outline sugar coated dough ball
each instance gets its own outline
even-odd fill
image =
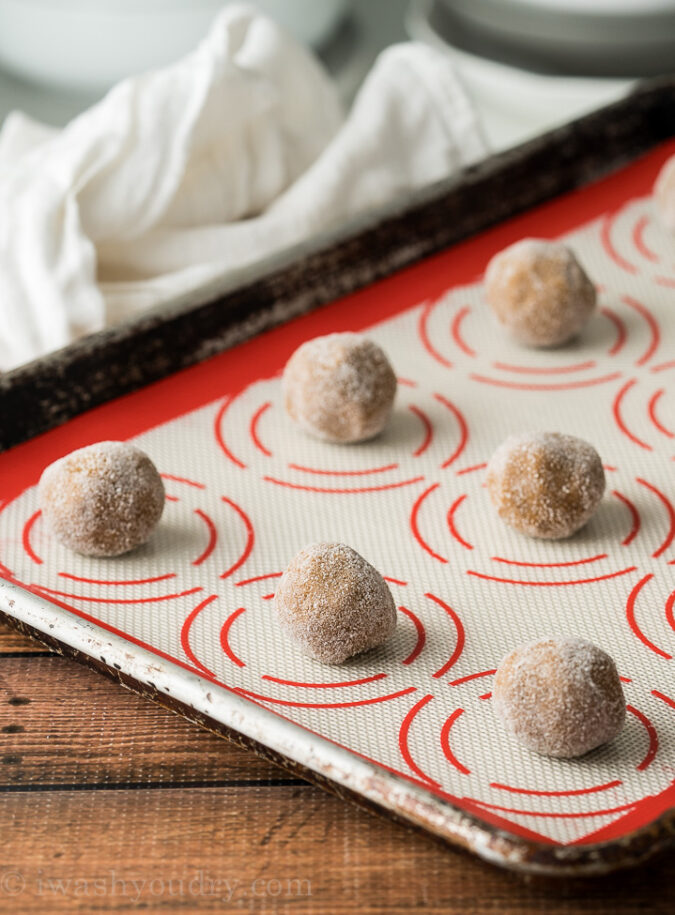
[[[275,606],[281,625],[297,643],[303,652],[316,660],[329,664],[340,664],[350,657],[380,645],[393,633],[396,625],[396,608],[387,584],[379,573],[356,551],[342,543],[315,543],[303,549],[293,558],[280,580],[276,591]]]
[[[555,757],[576,757],[614,739],[622,729],[625,717],[625,698],[615,664],[611,657],[592,643],[578,638],[544,639],[516,648],[501,662],[494,679],[492,702],[495,713],[522,744],[539,754]]]
[[[675,156],[672,156],[661,169],[654,187],[654,198],[659,217],[662,224],[669,232],[675,234]]]
[[[593,312],[596,304],[596,290],[571,250],[561,243],[526,238],[510,246],[491,258],[485,276],[485,291],[488,303],[498,319],[516,339],[525,344],[538,347],[556,346],[567,342],[581,331]]]
[[[165,497],[163,482],[150,458],[141,450],[125,442],[104,441],[76,450],[48,466],[43,472],[39,485],[39,499],[45,523],[55,538],[71,550],[89,556],[115,556],[125,553],[148,540],[159,520],[164,507]]]
[[[390,416],[396,391],[396,377],[383,350],[371,340],[355,333],[334,333],[307,341],[296,350],[285,367],[282,381],[286,410],[293,419],[308,432],[327,441],[343,443],[363,441],[373,437],[382,431]]]
[[[595,512],[602,498],[605,487],[605,474],[600,457],[591,445],[576,437],[559,433],[536,432],[510,436],[498,447],[488,464],[486,482],[491,500],[501,518],[516,530],[534,537],[549,539],[558,539],[570,536],[583,526]]]

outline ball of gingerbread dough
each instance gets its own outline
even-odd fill
[[[508,524],[522,533],[543,539],[561,539],[571,536],[585,524],[597,510],[605,490],[605,475],[600,456],[590,444],[574,436],[558,433],[536,432],[510,436],[497,449],[488,463],[486,482],[491,500],[501,518]]]
[[[163,482],[151,459],[141,450],[125,442],[103,441],[77,450],[54,462],[44,470],[39,483],[39,501],[47,528],[58,541],[75,552],[90,556],[111,557],[125,553],[147,541],[161,517],[165,502]]]
[[[496,715],[525,747],[542,755],[567,758],[580,756],[614,739],[622,729],[625,717],[625,698],[615,663],[609,655],[590,642],[577,638],[550,638],[516,648],[500,664],[495,674],[492,701]]]
[[[300,346],[291,357],[284,370],[282,382],[286,411],[306,431],[326,441],[341,443],[351,443],[370,439],[382,431],[391,415],[396,389],[396,376],[383,350],[368,338],[352,333],[335,333],[311,339]]]
[[[657,212],[663,227],[675,235],[675,156],[672,156],[661,169],[656,181],[653,194]]]
[[[493,257],[488,265],[485,276],[485,292],[488,303],[499,321],[519,342],[535,347],[549,347],[563,344],[577,335],[589,320],[596,306],[596,289],[570,249],[561,243],[526,238],[508,247]]]
[[[391,636],[396,626],[396,608],[389,588],[379,572],[354,550],[343,543],[315,543],[303,549],[292,559],[280,580],[275,595],[275,608],[282,626],[303,652],[316,660],[329,664],[340,664],[351,657],[379,646]]]

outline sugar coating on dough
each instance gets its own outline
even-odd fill
[[[275,595],[275,608],[282,626],[304,653],[317,660],[329,664],[340,664],[349,658],[380,645],[392,635],[396,625],[396,607],[388,586],[378,571],[353,549],[342,543],[314,543],[304,548],[292,559],[280,580]]]
[[[383,350],[369,338],[353,333],[335,333],[308,340],[294,352],[284,370],[282,384],[286,411],[306,431],[327,441],[346,443],[366,440],[380,433],[388,421],[393,405],[397,382],[392,368]]]
[[[163,482],[151,459],[141,450],[125,442],[103,441],[77,450],[54,462],[44,470],[39,483],[39,501],[47,528],[58,541],[73,551],[90,556],[114,556],[122,554],[147,541],[162,515],[165,499]]]
[[[605,475],[600,456],[590,444],[574,436],[552,432],[532,432],[510,436],[497,448],[488,464],[486,478],[487,488],[492,502],[501,518],[516,530],[534,537],[549,539],[559,539],[571,536],[589,520],[599,505],[605,490]]]
[[[485,292],[488,303],[498,319],[516,339],[525,344],[537,347],[548,347],[563,344],[577,335],[588,321],[596,306],[596,290],[572,251],[562,243],[526,238],[506,248],[492,258],[485,273]]]
[[[655,184],[653,194],[656,207],[662,226],[675,235],[675,155],[668,159],[660,171]]]
[[[625,718],[625,698],[615,663],[609,655],[588,641],[578,638],[551,638],[517,647],[499,664],[494,681],[492,702],[495,713],[517,739],[529,749],[546,756],[570,758],[580,756],[614,739],[621,731]]]

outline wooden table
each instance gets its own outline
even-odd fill
[[[54,654],[0,626],[0,777],[3,791],[0,814],[3,854],[0,863],[0,911],[16,913],[169,911],[216,911],[397,914],[419,906],[432,913],[601,913],[675,912],[675,872],[667,857],[636,871],[597,880],[572,883],[528,881],[444,848],[422,836],[361,811],[161,709],[71,661]]]

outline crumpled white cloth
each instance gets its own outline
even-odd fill
[[[391,47],[381,54],[345,118],[333,83],[314,58],[270,20],[247,6],[230,5],[220,14],[207,37],[193,53],[171,67],[125,80],[101,101],[58,132],[17,113],[9,115],[0,134],[0,370],[7,370],[89,333],[138,314],[233,269],[243,267],[407,191],[437,180],[485,155],[485,146],[474,112],[444,55],[426,46],[409,43]]]

